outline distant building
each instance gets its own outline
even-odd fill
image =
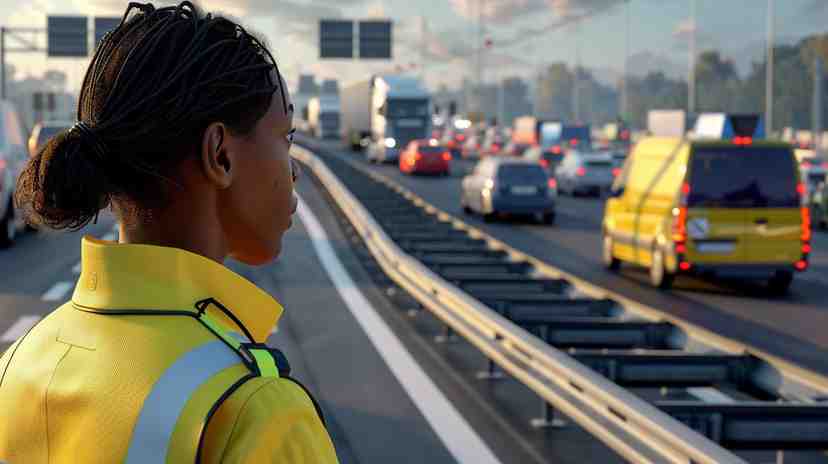
[[[34,124],[40,121],[55,120],[66,120],[71,121],[75,119],[77,107],[77,94],[66,92],[67,78],[66,73],[51,70],[46,72],[39,78],[30,76],[20,80],[8,80],[7,85],[7,97],[16,107],[26,128],[30,131]],[[38,93],[42,95],[38,98],[34,95]]]

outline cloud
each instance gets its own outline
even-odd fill
[[[547,0],[450,0],[451,6],[458,15],[465,19],[472,21],[476,21],[479,16],[485,21],[498,24],[507,23],[514,19],[522,17],[535,12],[543,11],[547,9]]]

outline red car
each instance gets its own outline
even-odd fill
[[[435,140],[430,141],[424,140],[417,140],[409,143],[399,158],[399,168],[401,172],[409,174],[419,173],[449,175],[450,171],[450,165],[452,157],[447,147],[438,145]]]

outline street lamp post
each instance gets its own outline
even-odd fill
[[[773,130],[773,110],[774,90],[773,86],[774,80],[774,0],[768,0],[767,9],[767,45],[766,68],[766,89],[765,128],[768,135],[772,134]]]
[[[696,46],[697,24],[697,0],[691,0],[691,17],[692,25],[691,29],[689,59],[690,64],[688,78],[688,114],[693,114],[696,110]]]
[[[628,109],[628,97],[627,80],[630,40],[630,0],[626,0],[625,5],[625,25],[624,48],[624,57],[622,65],[622,70],[620,94],[620,100],[619,111],[623,119],[626,121]]]
[[[579,69],[581,64],[580,49],[580,20],[575,20],[574,24],[575,30],[575,59],[573,91],[574,118],[577,124],[581,124],[580,103],[580,80]]]

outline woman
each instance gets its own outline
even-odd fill
[[[271,296],[221,265],[227,255],[249,264],[266,264],[276,257],[296,206],[289,149],[292,141],[292,103],[273,58],[260,42],[231,20],[200,13],[190,2],[158,10],[149,4],[130,3],[119,26],[104,38],[91,61],[80,94],[77,125],[54,138],[31,160],[18,182],[17,201],[35,223],[59,229],[78,229],[96,219],[100,210],[110,206],[120,222],[120,244],[82,238],[82,271],[71,301],[57,309],[7,350],[0,363],[0,461],[12,463],[209,462],[240,463],[336,462],[335,452],[315,402],[300,384],[289,377],[289,367],[279,352],[262,345],[283,310]]]

